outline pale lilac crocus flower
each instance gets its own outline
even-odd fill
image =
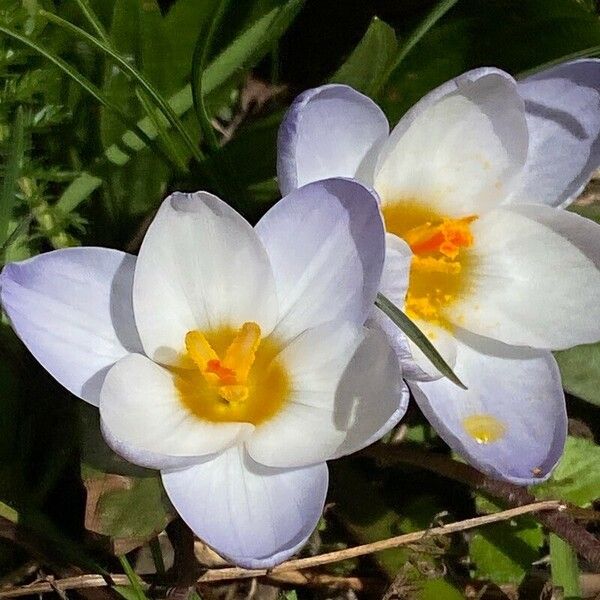
[[[565,210],[600,164],[600,61],[580,60],[559,65],[517,82],[509,74],[491,67],[472,70],[430,92],[407,112],[390,134],[386,116],[372,100],[345,85],[328,85],[305,92],[296,99],[281,126],[278,144],[278,176],[283,194],[307,183],[331,176],[350,176],[373,188],[379,196],[387,233],[387,253],[381,291],[407,312],[439,350],[468,388],[466,392],[442,377],[381,311],[376,310],[371,318],[389,334],[419,407],[446,442],[458,453],[487,474],[525,485],[547,478],[562,453],[566,437],[567,419],[559,372],[551,351],[600,340],[600,226]]]
[[[135,464],[161,470],[163,484],[175,508],[198,536],[231,562],[244,567],[269,567],[292,555],[306,542],[322,513],[329,480],[326,461],[354,452],[388,432],[404,414],[409,397],[398,364],[384,334],[362,327],[375,299],[384,260],[384,228],[375,196],[359,183],[334,178],[295,190],[273,207],[254,228],[225,203],[209,193],[173,194],[162,204],[145,237],[138,257],[105,248],[76,248],[54,251],[5,267],[0,277],[2,304],[16,332],[40,363],[73,394],[99,407],[104,438],[115,451]]]

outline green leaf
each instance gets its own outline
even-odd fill
[[[87,493],[85,520],[85,526],[88,530],[109,538],[112,551],[118,554],[123,554],[148,542],[164,529],[173,517],[173,510],[164,491],[158,472],[131,465],[114,453],[103,440],[100,432],[98,411],[86,406],[81,406],[82,422],[82,457],[81,474]]]
[[[22,106],[17,108],[11,132],[8,160],[5,167],[4,176],[0,198],[0,245],[6,241],[9,235],[9,227],[16,201],[17,183],[22,167],[25,148],[25,118]]]
[[[126,557],[127,556],[121,555],[119,559],[124,571],[128,578],[131,584],[131,588],[133,592],[133,596],[138,600],[148,600],[148,599],[142,588],[141,582],[138,576],[134,571],[132,567]]]
[[[449,79],[477,66],[493,65],[513,73],[521,73],[572,53],[590,49],[600,44],[600,21],[576,0],[497,0],[491,3],[478,0],[460,0],[446,16],[435,24],[419,41],[416,51],[410,52],[390,77],[379,102],[393,124],[418,100],[426,93]],[[400,25],[397,29],[400,38],[410,35],[411,27],[405,25],[406,33]]]
[[[574,347],[567,350],[554,352],[560,371],[564,389],[571,394],[596,405],[600,406],[600,343],[593,343]]]
[[[575,600],[581,598],[581,590],[577,555],[570,545],[555,534],[549,533],[550,560],[552,580],[553,586],[562,588],[563,592],[563,598],[566,600]]]
[[[395,60],[398,50],[398,46],[394,29],[379,18],[374,17],[363,37],[359,43],[346,61],[331,78],[332,83],[347,84],[364,93],[371,96],[375,95]]]
[[[397,510],[384,498],[381,487],[370,481],[357,466],[348,461],[339,461],[331,472],[332,483],[331,490],[337,517],[343,522],[344,526],[359,543],[368,543],[419,530],[429,527],[433,518],[441,509],[433,496],[421,496],[417,499],[409,499]],[[376,553],[372,556],[382,570],[392,579],[403,570],[409,580],[413,581],[422,579],[422,574],[411,561],[416,560],[431,568],[436,568],[435,560],[430,553],[430,547],[424,546],[422,552],[406,547],[393,548]]]
[[[548,481],[531,488],[532,493],[539,499],[557,499],[584,507],[589,506],[595,499],[600,498],[600,471],[597,467],[600,462],[600,447],[586,439],[568,436],[565,451],[557,467]]]
[[[60,210],[63,214],[67,214],[71,212],[75,209],[95,191],[102,183],[103,180],[86,172],[84,172],[66,188],[57,201],[55,205],[56,209]]]
[[[115,62],[124,73],[134,80],[163,113],[165,117],[173,128],[180,134],[182,139],[191,153],[199,162],[204,157],[179,118],[167,101],[150,81],[139,71],[133,67],[129,63],[122,55],[100,40],[92,36],[80,28],[54,14],[44,11],[39,12],[52,22],[64,28],[84,40],[90,43],[101,51],[111,60]],[[142,8],[142,14],[149,12],[153,14],[159,10],[156,4],[144,2],[142,6],[156,7],[154,11],[149,8]],[[135,95],[135,88],[129,84],[129,91]],[[130,3],[135,0],[122,0],[126,3]],[[161,18],[159,14],[154,18]]]
[[[446,579],[434,579],[423,582],[420,586],[420,592],[418,596],[419,600],[464,600],[464,594],[456,587]]]
[[[409,53],[419,42],[423,37],[459,0],[440,0],[426,16],[420,24],[415,29],[402,45],[391,68],[392,71],[397,68]]]
[[[34,40],[32,40],[16,31],[4,26],[0,26],[0,32],[22,43],[35,51],[58,67],[61,71],[80,86],[103,106],[114,112],[125,125],[130,128],[129,134],[129,138],[134,139],[136,144],[141,148],[148,146],[152,148],[155,153],[160,156],[169,164],[169,159],[149,136],[133,121],[124,113],[118,105],[114,103],[101,92],[94,84],[61,58],[53,52],[42,46]],[[124,154],[121,150],[117,150],[121,156]]]
[[[535,520],[522,518],[517,521],[502,522],[482,528],[473,533],[469,543],[469,554],[475,565],[475,577],[479,579],[489,579],[498,584],[519,583],[531,567],[532,563],[540,558],[540,551],[544,538],[541,526]]]
[[[214,92],[231,78],[260,60],[270,49],[271,45],[282,36],[292,22],[302,5],[304,0],[288,0],[285,4],[271,10],[257,20],[233,40],[206,68],[203,79],[203,93],[207,95]],[[175,114],[181,116],[193,107],[192,86],[188,84],[169,98],[168,102]],[[112,144],[104,153],[105,158],[114,164],[125,165],[131,157],[120,148],[121,144]],[[146,145],[129,130],[121,138],[122,143],[128,150],[141,151]],[[145,117],[138,122],[137,126],[150,138],[155,139],[159,133],[149,117]]]
[[[401,310],[382,294],[378,293],[375,305],[394,322],[413,343],[420,349],[439,372],[462,389],[467,389],[429,340],[421,331]]]

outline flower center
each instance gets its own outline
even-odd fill
[[[258,425],[273,417],[284,405],[289,396],[291,387],[288,374],[278,357],[281,347],[272,338],[262,339],[260,327],[256,323],[247,322],[237,331],[227,327],[207,332],[197,330],[189,331],[185,337],[186,354],[182,361],[195,368],[175,368],[175,384],[182,402],[196,417],[213,422],[247,422]]]
[[[383,206],[382,210],[387,231],[404,239],[413,251],[405,308],[409,317],[426,321],[450,329],[451,325],[444,311],[465,292],[469,285],[469,272],[473,266],[474,258],[468,250],[473,244],[474,240],[470,225],[478,217],[472,214],[458,219],[446,217],[416,201],[403,201]]]

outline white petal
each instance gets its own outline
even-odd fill
[[[174,376],[170,371],[141,355],[132,354],[119,361],[108,373],[101,391],[100,413],[106,441],[115,451],[136,464],[154,468],[164,468],[178,462],[169,459],[183,459],[183,463],[188,464],[195,458],[221,451],[236,444],[252,431],[253,426],[246,423],[214,423],[200,419],[188,410],[179,397],[174,381]]]
[[[380,282],[385,250],[383,225],[376,199],[369,190],[357,182],[341,179],[331,179],[310,184],[291,193],[275,205],[258,223],[256,230],[267,250],[275,276],[281,316],[275,332],[282,339],[292,339],[306,329],[336,319],[350,320],[362,326],[370,311]]]
[[[16,332],[38,361],[69,391],[94,405],[98,405],[100,389],[107,371],[116,361],[129,353],[142,351],[133,317],[132,302],[132,286],[135,257],[115,250],[100,248],[71,248],[46,253],[22,262],[7,265],[0,276],[1,302]]]
[[[600,273],[596,264],[600,259],[600,227],[591,221],[564,211],[539,205],[515,206],[490,212],[472,224],[475,243],[473,250],[477,257],[473,277],[473,288],[462,300],[451,307],[450,318],[466,329],[510,344],[552,349],[560,349],[600,340]]]
[[[470,334],[460,334],[455,371],[469,389],[462,390],[445,379],[424,383],[411,383],[411,388],[422,411],[446,442],[457,452],[483,472],[522,485],[538,482],[548,477],[561,455],[566,437],[567,421],[564,396],[556,363],[549,352],[508,346]],[[497,420],[499,439],[488,443],[480,443],[465,430],[464,418],[490,417]]]
[[[187,332],[194,329],[207,330],[228,326],[236,328],[249,320],[258,323],[266,336],[272,329],[277,317],[276,296],[271,268],[265,251],[252,227],[235,211],[216,197],[203,191],[195,194],[175,193],[165,200],[149,229],[140,250],[134,281],[134,304],[135,318],[146,353],[155,360],[164,364],[177,364],[180,353],[184,351],[184,340]]]
[[[290,470],[272,469],[255,463],[239,446],[225,452],[214,459],[184,470],[162,473],[163,483],[172,503],[194,533],[232,563],[245,568],[269,568],[285,560],[302,547],[316,526],[324,505],[328,482],[327,467],[324,463],[301,469]]]
[[[290,374],[293,390],[291,399],[281,412],[269,421],[258,427],[247,443],[248,452],[260,463],[275,467],[291,467],[316,463],[353,452],[371,443],[395,425],[405,412],[407,400],[406,392],[397,363],[383,334],[373,331],[365,340],[362,330],[345,323],[335,323],[307,331],[296,339],[279,356]]]
[[[561,64],[536,74],[519,82],[518,89],[525,102],[526,117],[530,136],[528,157],[523,177],[518,187],[509,198],[508,203],[537,203],[555,206],[563,205],[573,200],[600,164],[600,61],[596,59],[584,59]]]
[[[434,208],[447,215],[479,214],[499,204],[512,189],[516,176],[520,173],[526,159],[528,136],[522,99],[518,95],[514,80],[503,71],[486,70],[466,74],[432,93],[421,101],[400,121],[381,151],[374,184],[383,204],[404,201],[418,201]]]
[[[284,195],[308,183],[332,177],[355,177],[364,163],[371,163],[379,145],[388,135],[389,129],[387,119],[381,110],[372,100],[348,86],[333,84],[309,90],[298,96],[286,114],[279,130],[277,167],[280,189]],[[370,183],[368,175],[366,183]]]

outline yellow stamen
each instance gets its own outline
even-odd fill
[[[384,205],[383,213],[387,231],[404,239],[411,248],[413,255],[405,304],[405,310],[411,318],[424,320],[437,325],[452,329],[444,311],[463,294],[468,285],[469,273],[473,258],[468,251],[475,242],[470,226],[477,216],[471,215],[460,218],[451,218],[440,215],[424,203],[410,200]]]
[[[478,444],[487,444],[495,442],[501,439],[506,434],[506,426],[498,419],[488,414],[474,414],[463,419],[462,423],[465,430]]]
[[[270,418],[279,411],[289,396],[291,390],[289,377],[278,357],[281,347],[273,339],[262,340],[260,327],[256,323],[246,322],[236,331],[228,327],[205,332],[195,330],[187,333],[185,340],[187,355],[182,356],[182,368],[173,369],[176,387],[183,405],[200,419],[215,422],[248,422],[257,425]],[[193,363],[197,369],[188,368]]]
[[[228,348],[223,361],[224,366],[235,371],[238,383],[244,383],[255,360],[256,352],[260,344],[261,334],[260,328],[256,323],[250,322],[246,322],[242,327]]]

